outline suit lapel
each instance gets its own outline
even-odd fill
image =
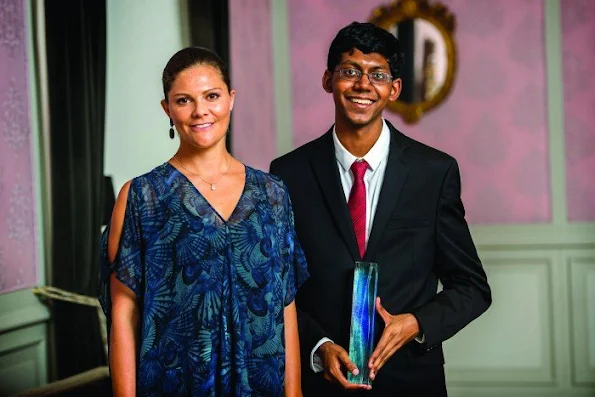
[[[397,203],[401,192],[408,175],[410,167],[405,153],[407,148],[407,144],[403,135],[398,131],[387,121],[391,134],[390,147],[388,159],[383,182],[368,242],[364,260],[368,260],[373,257],[377,245],[383,233],[389,218]]]
[[[336,160],[331,127],[331,129],[318,140],[316,149],[310,158],[311,163],[320,188],[326,201],[327,207],[335,223],[340,235],[344,241],[354,261],[360,259],[356,240],[343,189],[341,183]]]

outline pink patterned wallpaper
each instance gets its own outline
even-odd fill
[[[251,0],[249,1],[229,1],[230,23],[230,57],[231,83],[236,92],[232,121],[232,146],[234,155],[250,166],[268,171],[270,161],[276,157],[276,126],[274,97],[270,0]]]
[[[456,37],[459,54],[459,70],[451,95],[443,105],[425,116],[417,126],[405,125],[397,115],[386,112],[385,117],[401,130],[412,137],[447,152],[457,158],[461,168],[464,198],[469,222],[476,224],[516,224],[547,222],[551,220],[550,175],[549,170],[543,8],[543,0],[517,0],[512,8],[509,1],[441,0],[458,16]],[[321,89],[321,79],[326,63],[326,54],[331,41],[338,29],[355,20],[366,21],[374,7],[388,4],[389,0],[342,0],[339,6],[336,0],[289,0],[290,36],[294,145],[298,146],[322,134],[333,122],[333,99]],[[590,109],[593,109],[595,90],[591,89]],[[593,153],[586,161],[593,165],[595,157]],[[590,183],[590,192],[595,191],[595,182]]]
[[[37,283],[36,270],[37,266],[36,249],[35,208],[33,186],[32,156],[28,90],[28,64],[26,52],[26,35],[24,2],[20,0],[0,0],[0,294],[33,286]]]
[[[589,0],[561,0],[561,9],[563,68],[564,99],[565,105],[564,121],[566,153],[567,193],[568,217],[570,221],[595,221],[595,76],[594,72],[595,68],[595,1]]]

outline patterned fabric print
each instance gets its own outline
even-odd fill
[[[111,306],[109,291],[109,276],[111,272],[134,292],[142,309],[141,343],[137,381],[137,394],[145,396],[275,396],[283,394],[285,360],[283,310],[294,298],[297,288],[308,277],[304,254],[296,238],[290,201],[284,186],[277,178],[246,166],[246,183],[240,199],[229,220],[224,221],[188,180],[168,162],[147,174],[133,180],[127,203],[125,220],[117,260],[110,266],[106,258],[108,229],[102,235],[102,285],[100,300],[109,322]]]

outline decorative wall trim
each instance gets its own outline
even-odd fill
[[[595,251],[580,253],[572,253],[567,259],[567,264],[570,294],[568,307],[571,317],[572,330],[571,339],[572,373],[573,384],[579,386],[595,386],[595,349],[595,298],[595,255]]]
[[[19,328],[36,324],[50,319],[50,313],[48,309],[33,293],[33,289],[25,289],[1,295],[0,296],[0,333],[7,332]]]
[[[496,249],[504,250],[515,249],[545,249],[549,250],[558,249],[591,248],[595,248],[595,223],[585,223],[583,224],[576,224],[556,225],[552,224],[516,225],[470,226],[472,235],[476,244],[479,249],[491,250]]]
[[[516,397],[593,397],[593,389],[574,389],[567,387],[559,387],[554,388],[550,387],[533,387],[529,388],[523,387],[495,386],[490,388],[478,387],[448,387],[449,397],[501,397],[505,396]]]
[[[550,180],[552,211],[552,223],[556,225],[566,224],[567,220],[566,177],[564,128],[564,105],[562,63],[561,29],[560,10],[560,0],[544,1],[545,25],[546,56],[547,98],[549,142]]]
[[[38,324],[33,326],[6,333],[0,333],[0,395],[5,396],[42,385],[47,381],[46,361],[47,357],[46,348],[46,324]]]
[[[451,341],[445,341],[446,368],[449,385],[460,386],[492,386],[496,385],[533,387],[538,386],[553,386],[556,380],[555,335],[553,325],[555,316],[552,293],[552,271],[556,253],[545,253],[537,251],[510,252],[483,252],[483,262],[489,277],[497,273],[501,278],[505,271],[510,274],[505,277],[517,278],[517,271],[524,275],[531,274],[538,283],[536,290],[532,290],[529,284],[525,290],[515,289],[509,293],[514,293],[520,305],[528,300],[538,305],[537,323],[527,323],[528,319],[518,315],[518,309],[514,307],[502,307],[504,292],[493,283],[492,286],[495,302],[490,310],[455,337]],[[461,367],[449,360],[449,356],[454,350],[464,355],[469,340],[473,340],[472,347],[484,344],[488,347],[478,347],[474,349],[493,354],[507,348],[512,351],[519,351],[523,349],[523,340],[531,339],[527,333],[533,333],[536,329],[539,334],[534,337],[541,337],[541,346],[534,346],[533,354],[542,356],[538,366],[522,367],[513,365],[508,368],[494,363],[499,361],[489,357],[471,359],[472,363]],[[522,323],[525,320],[524,326],[518,326],[519,333],[513,332],[513,340],[498,340],[497,334],[488,334],[489,330],[505,327],[509,328]],[[500,349],[496,349],[492,346],[499,343],[507,343]],[[508,304],[516,306],[517,301],[511,302],[509,297]],[[498,310],[498,317],[493,317],[494,310]],[[531,296],[531,294],[536,292],[539,296]],[[510,358],[514,361],[514,352]],[[506,325],[501,321],[509,321]]]
[[[25,2],[27,17],[27,57],[29,61],[28,75],[29,83],[30,113],[29,118],[31,126],[31,154],[33,169],[35,207],[38,242],[36,247],[37,251],[37,264],[38,284],[51,283],[51,275],[46,267],[47,263],[47,258],[51,258],[51,174],[49,152],[50,139],[49,124],[49,104],[47,86],[47,65],[45,47],[45,0],[38,0],[33,3],[29,0]]]
[[[276,126],[277,150],[277,155],[282,155],[290,152],[293,148],[292,118],[291,97],[291,66],[289,50],[289,28],[288,7],[287,0],[272,0],[271,7],[272,49],[273,67],[274,87]]]

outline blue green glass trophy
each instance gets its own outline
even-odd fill
[[[358,375],[354,375],[348,371],[347,379],[350,383],[359,384],[371,385],[370,372],[368,365],[368,361],[373,351],[374,347],[375,313],[375,302],[377,295],[378,271],[378,267],[377,263],[369,262],[356,262],[355,265],[353,285],[351,325],[350,333],[349,356],[351,360],[357,367],[359,371]]]

